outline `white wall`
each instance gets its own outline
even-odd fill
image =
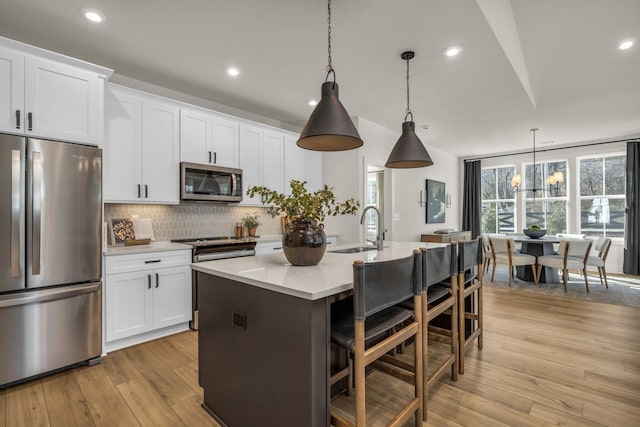
[[[618,153],[626,154],[626,143],[612,143],[607,144],[579,147],[571,147],[545,152],[536,152],[536,163],[551,161],[559,161],[566,160],[568,165],[568,172],[565,181],[568,197],[568,228],[567,233],[577,234],[580,221],[579,185],[577,173],[578,167],[578,159],[582,157],[601,154]],[[486,159],[482,159],[482,167],[515,166],[517,172],[524,176],[523,164],[531,164],[533,160],[533,154],[527,154]],[[623,263],[623,238],[613,238],[606,265],[608,272],[622,273]],[[518,194],[516,201],[516,230],[522,229],[525,220],[523,194]]]
[[[434,161],[434,165],[426,168],[400,170],[384,168],[385,192],[385,216],[386,240],[420,241],[420,234],[432,232],[440,228],[460,229],[461,208],[459,194],[460,179],[459,174],[458,159],[444,151],[426,145],[429,153]],[[400,122],[396,132],[359,116],[355,121],[364,143],[363,147],[356,150],[324,154],[324,177],[327,185],[334,187],[339,200],[355,196],[364,209],[364,193],[367,165],[383,167],[392,149],[400,135]],[[419,205],[420,190],[424,191],[422,200],[426,199],[425,179],[432,179],[445,182],[447,192],[452,194],[452,206],[446,210],[446,222],[442,224],[425,224],[425,207]],[[362,208],[356,217],[348,216],[328,218],[325,222],[325,229],[332,233],[339,233],[341,244],[363,242],[363,227],[358,223]]]

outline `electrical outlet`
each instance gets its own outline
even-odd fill
[[[242,328],[246,330],[247,327],[246,322],[246,315],[241,314],[233,312],[233,324]]]

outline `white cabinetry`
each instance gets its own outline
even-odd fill
[[[239,167],[238,123],[227,119],[210,111],[202,109],[183,107],[180,111],[180,161],[187,162],[209,164],[225,167],[235,168]]]
[[[11,43],[6,39],[0,39],[0,131],[39,137],[99,145],[100,139],[99,133],[102,109],[101,105],[105,74],[101,75],[95,72],[65,63],[24,53],[1,45]],[[48,56],[55,56],[50,51]],[[36,49],[29,46],[30,51]],[[73,60],[65,58],[68,62]]]
[[[164,99],[129,89],[108,85],[105,91],[105,135],[103,156],[104,160],[104,202],[127,202],[179,204],[179,109],[177,104]]]
[[[107,343],[116,341],[180,324],[186,329],[186,323],[191,320],[191,272],[189,264],[191,255],[190,250],[172,251],[126,255],[116,255],[106,257],[105,327]],[[144,334],[137,340],[129,340],[125,345],[131,345],[145,340]],[[157,334],[153,337],[162,336]]]
[[[323,159],[322,152],[307,150],[298,147],[296,143],[298,138],[296,135],[290,135],[286,134],[284,145],[284,189],[286,195],[291,193],[290,180],[307,181],[306,189],[312,192],[317,191],[323,187]]]
[[[240,205],[261,205],[259,196],[251,198],[245,194],[249,187],[263,185],[274,191],[283,192],[284,168],[284,134],[269,130],[256,126],[240,124],[240,167],[243,171],[243,201]]]

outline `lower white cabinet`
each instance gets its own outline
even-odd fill
[[[105,329],[107,343],[191,321],[191,285],[190,250],[107,256],[106,258]],[[133,340],[129,345],[137,343]]]

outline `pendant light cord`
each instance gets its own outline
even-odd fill
[[[410,59],[406,59],[406,84],[407,104],[406,113],[404,121],[407,121],[407,116],[408,118],[411,114],[411,120],[413,123],[413,115],[410,109],[410,88],[409,65]]]
[[[328,63],[326,67],[327,74],[324,82],[328,82],[329,75],[333,73],[334,85],[336,80],[335,72],[332,66],[331,45],[331,0],[328,0],[328,16],[327,20],[328,26]]]

